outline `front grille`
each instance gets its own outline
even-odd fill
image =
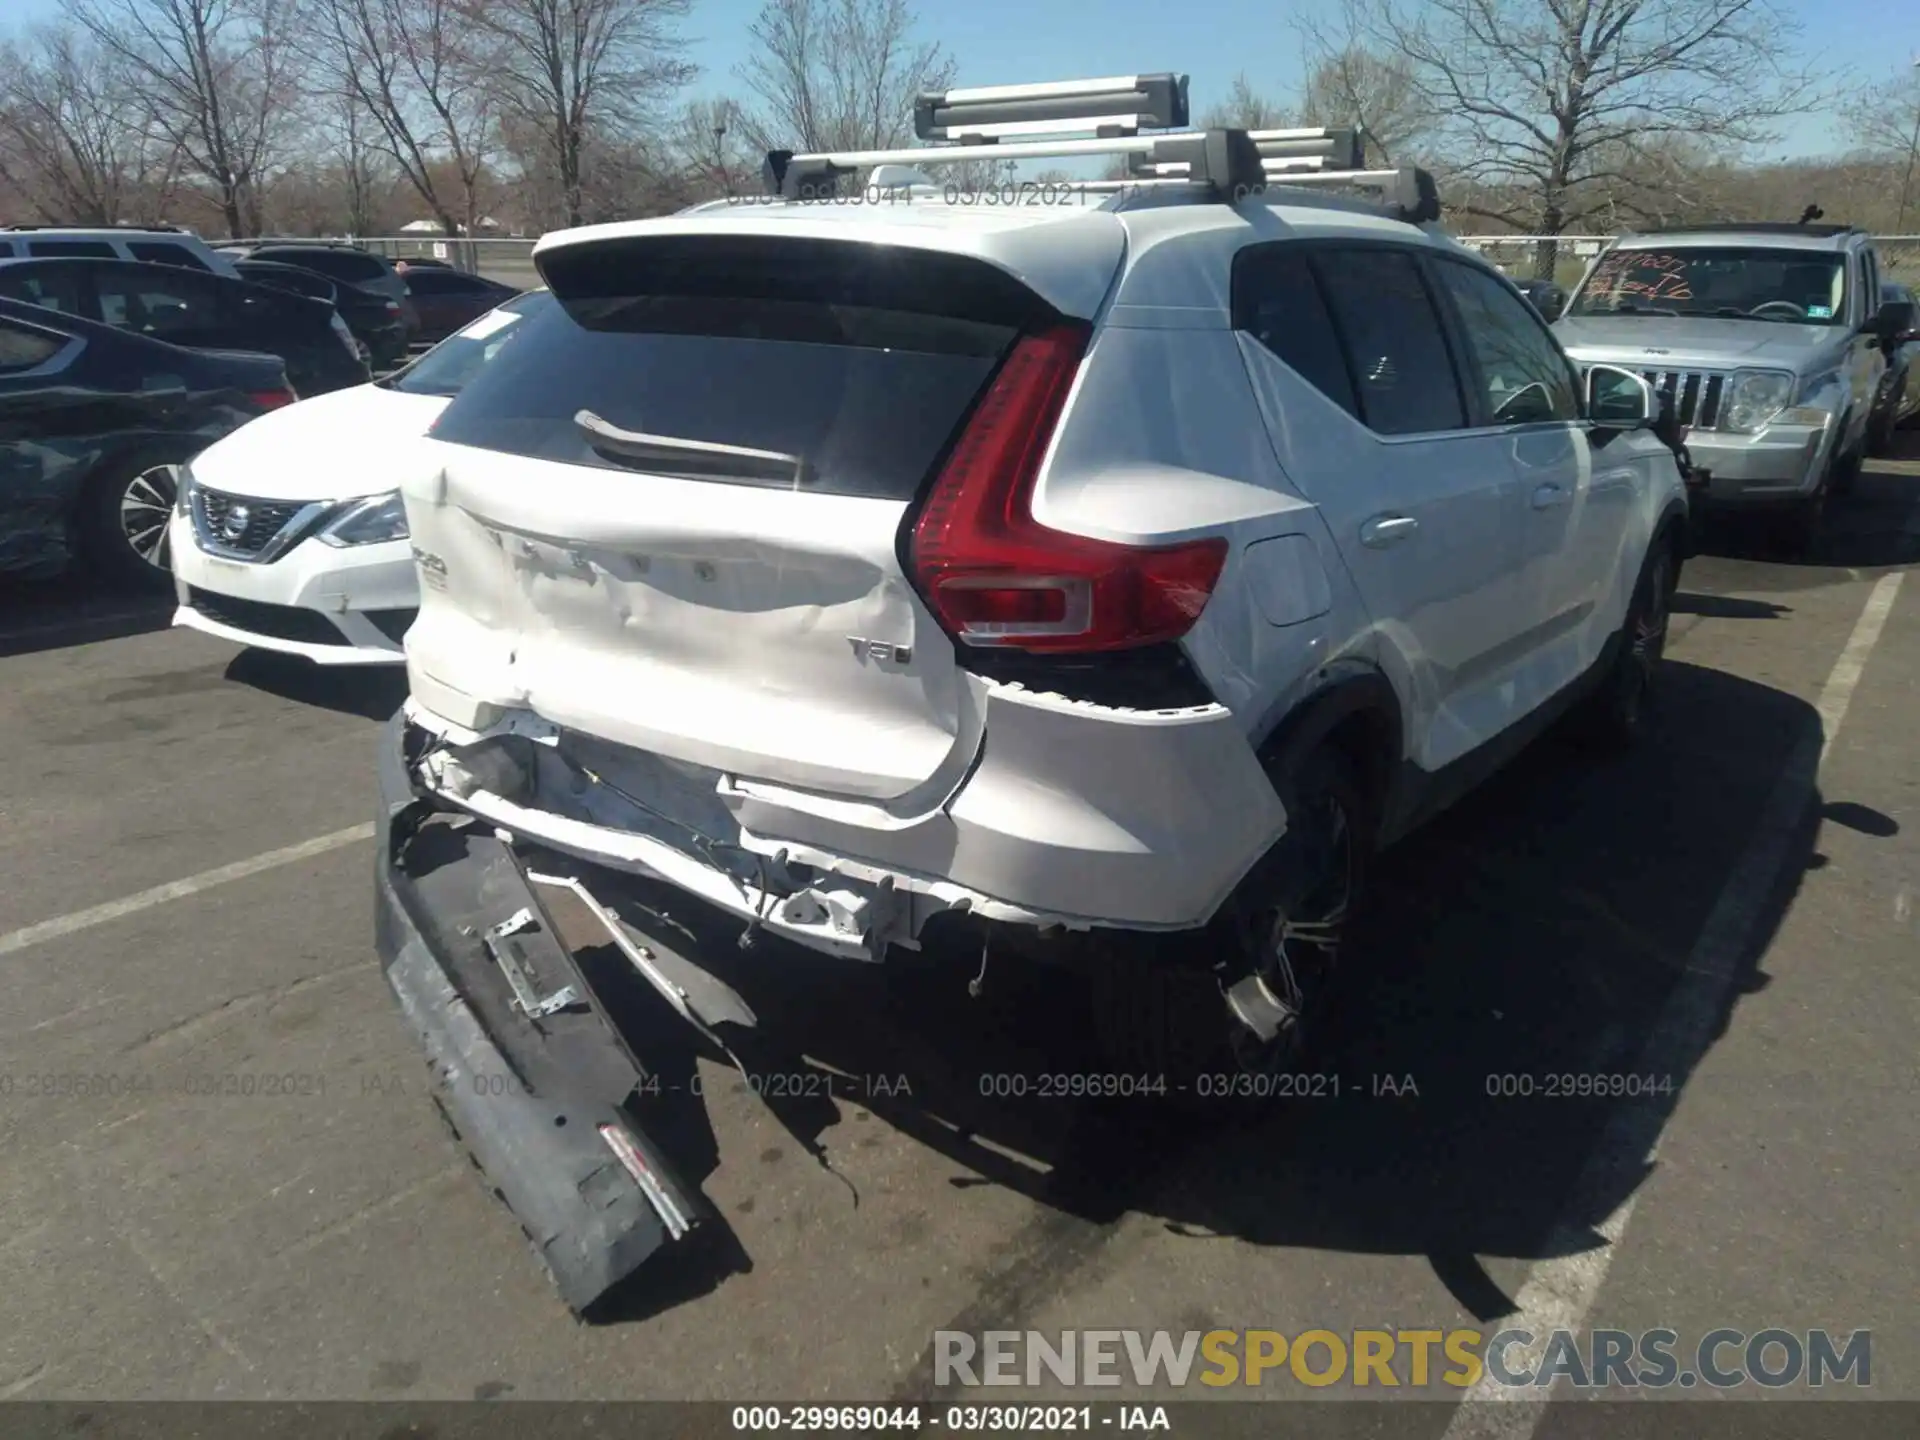
[[[300,643],[344,646],[350,643],[340,630],[318,612],[302,608],[248,600],[190,587],[189,602],[191,608],[212,620],[253,634]]]
[[[1653,387],[1656,395],[1673,407],[1678,423],[1691,429],[1704,431],[1716,429],[1720,419],[1726,380],[1724,375],[1705,372],[1645,370],[1638,373]],[[1590,367],[1581,367],[1581,381],[1584,389]]]
[[[1725,382],[1724,375],[1699,372],[1648,371],[1640,372],[1658,395],[1673,405],[1678,423],[1696,430],[1713,430],[1719,421]]]
[[[220,552],[243,556],[258,556],[307,502],[262,500],[209,489],[196,484],[193,494],[193,511],[197,535],[207,548]]]

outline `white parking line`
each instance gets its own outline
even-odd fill
[[[1715,1037],[1728,990],[1743,958],[1755,920],[1779,876],[1855,688],[1899,592],[1903,573],[1892,573],[1877,581],[1818,699],[1822,736],[1808,735],[1794,748],[1762,811],[1751,840],[1716,900],[1680,977],[1667,998],[1630,1073],[1689,1076]],[[1500,1320],[1498,1328],[1531,1332],[1533,1344],[1506,1348],[1507,1372],[1530,1371],[1539,1364],[1551,1332],[1582,1328],[1632,1217],[1643,1173],[1653,1158],[1678,1095],[1620,1104],[1584,1166],[1548,1241],[1549,1257],[1535,1264],[1516,1298],[1517,1312]],[[1485,1373],[1466,1393],[1442,1440],[1527,1440],[1543,1418],[1548,1400],[1532,1390],[1502,1386]],[[1628,1196],[1603,1218],[1594,1219],[1607,1197]]]
[[[221,885],[372,838],[375,826],[368,822],[145,890],[123,898],[60,916],[0,935],[0,957],[9,954]]]

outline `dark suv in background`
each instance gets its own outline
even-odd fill
[[[297,393],[304,397],[366,383],[371,377],[344,324],[326,303],[246,280],[174,266],[115,259],[0,259],[0,295],[194,350],[254,352],[279,357]]]
[[[351,286],[391,300],[397,304],[409,345],[419,337],[420,320],[409,293],[407,281],[387,258],[348,244],[266,241],[229,242],[215,248],[236,261],[244,259],[295,266],[325,275],[339,285]],[[382,368],[404,357],[384,357],[375,351],[375,365]]]

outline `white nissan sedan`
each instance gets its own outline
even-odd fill
[[[207,448],[182,469],[172,527],[173,570],[179,605],[173,622],[236,642],[332,664],[404,664],[403,635],[418,611],[418,587],[398,485],[417,444],[451,398],[515,336],[523,319],[551,302],[540,289],[505,302],[388,378],[310,399],[260,417]]]

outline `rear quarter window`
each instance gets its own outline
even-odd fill
[[[0,319],[0,375],[18,374],[36,368],[54,357],[67,343],[66,338],[16,325]]]
[[[477,375],[442,414],[432,433],[440,440],[544,460],[632,472],[637,484],[654,474],[786,487],[794,479],[714,473],[659,458],[626,459],[574,421],[583,409],[623,432],[790,454],[805,462],[800,484],[819,493],[906,500],[917,494],[1018,332],[1022,302],[1006,293],[1010,277],[981,278],[955,257],[882,257],[871,248],[829,257],[791,240],[762,252],[703,236],[704,250],[680,254],[656,244],[644,255],[600,254],[547,265],[557,287],[571,280],[572,295],[527,321],[524,335]]]

